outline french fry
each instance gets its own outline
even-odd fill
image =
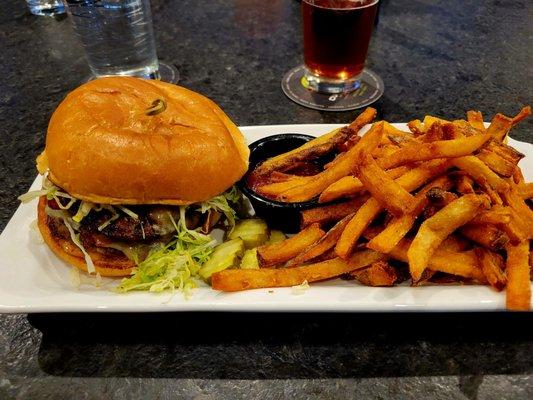
[[[517,165],[521,159],[526,156],[512,147],[502,143],[497,142],[493,140],[489,142],[483,148],[501,157],[506,160],[510,163]]]
[[[469,223],[458,230],[463,236],[476,243],[484,247],[493,251],[497,251],[503,249],[509,242],[509,238],[505,232],[497,228],[495,225],[486,223],[484,224],[475,224]]]
[[[355,251],[349,260],[350,264],[353,268],[351,271],[352,272],[357,270],[368,266],[375,262],[388,259],[387,255],[380,253],[374,251],[369,249],[364,249],[362,250]]]
[[[458,168],[466,172],[476,181],[482,184],[487,183],[495,190],[499,192],[506,192],[509,188],[508,182],[506,182],[490,169],[485,163],[475,156],[462,156],[464,157],[459,157],[452,160],[452,164]]]
[[[523,183],[525,184],[519,186],[518,190],[520,195],[523,199],[529,199],[533,198],[533,182],[529,182],[531,183]]]
[[[506,233],[509,238],[512,245],[516,245],[523,241],[527,240],[528,236],[526,232],[527,227],[524,227],[522,220],[516,212],[512,208],[510,211],[510,221],[506,224],[502,224],[498,226]]]
[[[257,254],[260,266],[265,267],[282,264],[296,256],[309,246],[317,241],[326,234],[320,227],[319,224],[315,223],[310,225],[305,229],[301,231],[297,234],[280,242],[268,245],[261,246],[257,248]]]
[[[416,196],[417,205],[413,211],[413,212],[393,218],[384,229],[367,243],[367,247],[376,251],[383,253],[389,253],[409,231],[412,227],[416,219],[420,214],[428,202],[427,193],[433,188],[438,187],[445,190],[450,188],[452,184],[451,180],[447,176],[443,176],[426,185]]]
[[[456,181],[457,191],[462,194],[465,194],[474,193],[473,180],[468,176],[464,174],[461,174],[457,176]]]
[[[386,170],[403,164],[440,158],[455,158],[470,155],[486,143],[492,137],[489,135],[477,135],[468,137],[451,140],[444,140],[425,143],[412,143],[399,149],[389,156],[378,160],[378,165]]]
[[[483,198],[474,194],[469,194],[461,197],[446,206],[438,212],[432,217],[426,220],[420,227],[408,251],[408,259],[410,272],[414,283],[418,282],[432,255],[441,243],[454,231],[471,220],[475,215],[484,202]]]
[[[337,258],[325,261],[293,268],[263,269],[229,269],[215,273],[211,277],[212,289],[229,292],[261,288],[280,287],[285,287],[299,285],[306,281],[311,282],[319,281],[335,277],[351,271],[355,269],[353,265],[348,261]]]
[[[366,195],[364,195],[341,203],[321,206],[303,211],[301,213],[301,227],[302,229],[312,224],[317,223],[322,226],[330,223],[339,221],[347,215],[353,213],[370,198]]]
[[[361,128],[370,123],[375,119],[377,112],[373,107],[368,107],[347,127],[354,132],[359,132]],[[357,144],[361,137],[357,135],[351,135],[347,140],[337,148],[342,151],[346,151],[352,148],[356,144]]]
[[[505,273],[503,272],[504,264],[503,258],[498,254],[483,248],[480,247],[473,249],[477,257],[482,270],[489,284],[497,290],[500,291],[504,289],[507,283],[507,279]]]
[[[293,150],[271,158],[264,162],[253,171],[256,176],[264,176],[276,170],[283,170],[288,167],[292,166],[295,162],[308,160],[314,158],[320,157],[337,149],[337,147],[346,142],[351,136],[357,136],[357,132],[365,125],[369,123],[375,118],[376,110],[368,106],[351,124],[343,128],[335,129],[329,133],[316,138]]]
[[[430,129],[435,123],[445,124],[450,122],[444,119],[429,115],[425,115],[427,116],[424,116],[423,123],[426,128],[426,129]]]
[[[516,164],[512,163],[501,156],[487,149],[481,149],[477,155],[478,158],[482,161],[492,170],[501,176],[508,177],[512,176],[514,171],[516,167]]]
[[[366,188],[371,194],[378,201],[393,214],[399,215],[413,211],[416,206],[416,202],[413,196],[385,173],[378,165],[372,156],[367,153],[360,153],[359,161],[356,170],[356,174]]]
[[[507,265],[506,269],[507,277],[506,303],[508,310],[513,310],[526,311],[530,309],[531,303],[531,292],[529,259],[529,241],[524,241],[516,245],[511,245],[507,247]]]
[[[416,119],[408,122],[407,125],[409,129],[413,134],[415,137],[420,136],[426,133],[426,128],[422,122],[420,120]]]
[[[513,122],[512,118],[506,117],[505,115],[497,113],[493,118],[490,125],[487,129],[487,134],[491,135],[496,141],[503,142],[507,135],[507,134],[512,127],[513,126]]]
[[[486,127],[485,129],[482,113],[478,111],[470,110],[471,111],[467,111],[467,119],[471,126],[483,133],[487,132],[486,131]]]
[[[355,162],[357,160],[359,152],[363,149],[374,149],[380,142],[383,131],[383,123],[379,122],[374,124],[371,128],[354,147],[345,153],[341,161],[311,178],[310,182],[284,192],[280,197],[282,201],[289,202],[300,202],[309,200],[320,194],[326,188],[331,184],[341,178],[353,173]]]
[[[533,212],[525,202],[518,192],[518,191],[515,185],[509,191],[502,194],[503,197],[506,204],[511,207],[519,218],[514,221],[517,223],[522,231],[526,234],[528,239],[533,239]]]
[[[433,271],[442,272],[463,277],[473,279],[481,283],[487,282],[484,275],[478,264],[477,258],[473,251],[468,251],[458,252],[445,249],[439,247],[433,254],[428,263],[428,268]],[[388,254],[393,258],[404,262],[408,262],[408,251],[412,245],[412,241],[404,239]]]
[[[364,186],[358,178],[350,175],[342,178],[328,186],[319,196],[319,203],[324,203],[333,201],[341,198],[353,196],[365,190]],[[386,171],[387,175],[393,179],[395,179],[408,171],[408,167],[399,167]]]
[[[382,209],[381,204],[375,199],[370,197],[359,209],[347,225],[338,242],[335,249],[336,253],[342,258],[348,258],[360,237],[365,230],[379,213]],[[409,192],[416,189],[432,178],[439,175],[448,169],[450,165],[448,162],[440,160],[434,160],[420,166],[411,170],[395,180],[398,184]]]
[[[399,279],[396,269],[390,265],[387,261],[378,261],[373,263],[368,267],[350,272],[350,275],[356,279],[357,281],[366,286],[381,287],[388,287],[393,286]]]
[[[288,261],[286,265],[288,267],[292,267],[306,263],[320,256],[336,246],[336,244],[347,224],[354,214],[354,213],[348,215],[338,222],[323,236],[317,241],[305,249],[294,258]]]
[[[461,252],[466,250],[469,246],[469,242],[465,239],[461,237],[452,234],[443,241],[439,247],[439,249],[451,252]]]
[[[471,220],[470,224],[493,224],[497,225],[506,224],[510,223],[511,219],[511,208],[500,205],[495,205],[489,210],[485,210],[480,212]]]
[[[271,183],[260,186],[256,188],[256,192],[264,196],[276,200],[286,191],[302,185],[313,180],[307,176],[294,176],[285,180]]]

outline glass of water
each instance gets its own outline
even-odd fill
[[[61,0],[27,0],[27,2],[30,12],[35,15],[46,16],[53,16],[65,13],[65,9],[64,5]]]
[[[72,21],[74,28],[82,43],[90,69],[95,77],[115,75],[123,75],[154,79],[160,79],[174,83],[178,80],[177,70],[172,66],[158,62],[149,0],[65,0],[67,11]]]

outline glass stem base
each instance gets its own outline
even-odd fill
[[[332,94],[347,93],[356,90],[360,87],[361,83],[359,75],[349,79],[344,80],[327,78],[314,74],[306,68],[305,73],[302,79],[302,85],[306,88],[321,93]]]

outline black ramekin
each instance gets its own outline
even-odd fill
[[[313,136],[301,134],[288,133],[265,137],[249,145],[250,150],[249,169],[245,176],[238,183],[238,187],[250,201],[257,216],[265,220],[271,229],[281,230],[286,233],[294,233],[299,231],[301,217],[299,213],[303,210],[317,207],[317,198],[306,202],[292,203],[288,203],[271,200],[257,193],[247,186],[247,182],[248,176],[259,163],[269,158],[292,150],[300,146],[314,138]]]

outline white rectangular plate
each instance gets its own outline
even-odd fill
[[[169,293],[157,294],[142,292],[119,294],[110,291],[117,281],[106,280],[98,289],[88,277],[83,279],[84,283],[77,289],[73,284],[71,268],[61,261],[44,245],[38,242],[38,235],[32,234],[30,224],[36,219],[36,200],[19,207],[0,237],[0,312],[8,313],[55,312],[92,312],[97,311],[118,312],[203,311],[317,311],[321,312],[348,311],[464,311],[501,310],[505,309],[505,295],[484,286],[442,286],[375,288],[362,286],[351,281],[335,280],[314,284],[302,294],[295,294],[291,288],[262,289],[233,293],[223,293],[215,291],[206,286],[194,290],[191,298],[185,299],[181,293]],[[249,143],[269,135],[281,133],[304,133],[318,136],[342,125],[317,124],[313,125],[286,125],[245,127],[241,128]],[[533,180],[533,145],[511,140],[508,143],[528,156],[521,162],[522,171],[526,174],[526,180]],[[38,177],[31,188],[38,189],[41,181]],[[398,128],[405,129],[405,124],[395,124]]]

